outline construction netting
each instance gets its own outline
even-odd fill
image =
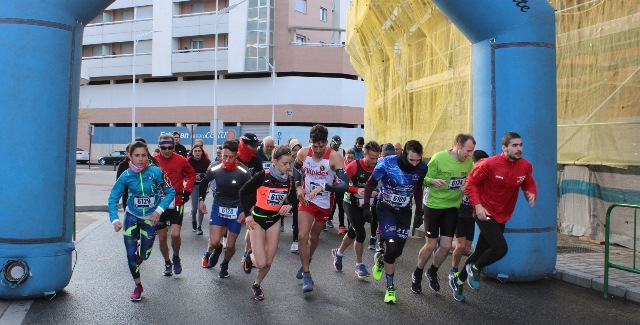
[[[365,81],[367,90],[365,106],[365,136],[380,142],[403,142],[410,139],[420,140],[425,146],[426,156],[452,145],[455,134],[462,132],[472,132],[471,67],[471,48],[469,42],[429,0],[354,0],[348,12],[346,49],[354,67]],[[600,164],[616,166],[640,165],[640,67],[640,8],[636,1],[610,0],[560,0],[550,2],[556,11],[557,48],[558,118],[558,162],[562,164]]]

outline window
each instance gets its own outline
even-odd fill
[[[132,54],[133,52],[133,42],[129,42],[131,43],[122,43],[120,47],[121,53],[122,54]]]
[[[304,13],[306,14],[307,4],[307,0],[295,0],[295,5],[294,9],[299,12]]]
[[[191,49],[202,49],[203,47],[203,39],[192,39],[191,42]]]
[[[121,13],[122,17],[121,18],[122,21],[133,20],[134,20],[134,10],[132,9],[126,9],[128,10],[123,10]]]
[[[327,22],[327,10],[326,8],[320,7],[320,20],[324,22]]]
[[[295,37],[295,42],[298,43],[305,43],[306,41],[306,37],[304,35],[296,34]]]
[[[201,3],[192,3],[191,5],[191,9],[192,13],[203,13],[205,9],[204,3],[200,2]]]

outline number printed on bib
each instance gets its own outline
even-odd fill
[[[264,161],[263,163],[262,161],[263,170],[267,170],[271,167],[272,163],[273,162],[268,161]]]
[[[238,215],[238,208],[236,207],[224,207],[220,206],[219,208],[218,215],[219,217],[227,219],[236,219]]]
[[[410,201],[410,196],[399,195],[395,194],[391,194],[386,198],[386,202],[395,207],[406,207]]]
[[[323,187],[319,184],[314,182],[310,182],[311,190],[312,191],[313,191],[318,187]],[[318,193],[317,196],[324,196],[328,195],[328,192],[326,191],[322,191]]]
[[[283,204],[287,196],[288,192],[289,191],[283,190],[270,189],[267,198],[267,204],[273,206],[279,206]]]
[[[466,177],[451,177],[448,186],[448,190],[461,190],[465,182]]]
[[[155,207],[155,197],[145,196],[135,196],[134,199],[134,204],[137,209],[145,209]]]

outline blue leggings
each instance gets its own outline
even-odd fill
[[[123,226],[124,232],[124,243],[127,254],[128,265],[132,276],[135,279],[140,278],[139,266],[143,261],[148,259],[152,250],[153,245],[155,238],[155,227],[150,220],[140,219],[133,215],[127,212],[125,214]],[[138,240],[140,244],[138,247]]]

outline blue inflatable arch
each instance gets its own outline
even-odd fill
[[[508,131],[518,132],[523,138],[524,149],[523,154],[533,165],[538,188],[538,197],[535,207],[531,210],[524,197],[520,196],[513,217],[506,225],[505,234],[509,247],[507,255],[501,260],[485,268],[482,272],[492,277],[512,281],[528,281],[541,279],[554,271],[557,254],[557,214],[556,197],[557,159],[556,68],[555,45],[555,17],[553,9],[546,0],[500,0],[478,1],[452,0],[433,0],[433,2],[472,43],[473,123],[473,133],[478,143],[477,148],[495,154],[501,152],[501,136]]]
[[[75,155],[77,138],[78,98],[84,25],[110,4],[114,0],[24,0],[20,1],[3,1],[0,13],[0,37],[3,41],[0,57],[3,66],[0,70],[0,119],[3,123],[3,136],[7,148],[0,172],[0,182],[3,187],[0,235],[0,298],[21,298],[41,296],[59,291],[69,283],[71,277],[75,199]]]

